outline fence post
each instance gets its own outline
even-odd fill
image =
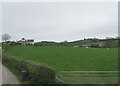
[[[21,80],[23,81],[27,79],[28,73],[28,72],[24,70],[22,71],[21,72]]]

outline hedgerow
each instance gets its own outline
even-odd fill
[[[22,76],[22,71],[26,71],[26,75],[24,80],[21,79],[21,81],[25,81],[26,80],[30,82],[28,83],[35,84],[54,84],[55,82],[55,73],[53,69],[46,65],[45,65],[31,61],[27,60],[24,60],[18,57],[16,57],[3,53],[2,57],[2,61],[5,66],[10,66],[8,67],[13,68],[20,72],[21,75],[19,76]]]

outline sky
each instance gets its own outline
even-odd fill
[[[57,42],[66,40],[69,41],[79,40],[85,38],[92,38],[96,37],[97,38],[114,37],[118,36],[118,3],[114,2],[6,2],[2,3],[2,34],[7,33],[11,36],[11,40],[18,40],[22,38],[30,39],[34,39],[36,41],[57,41]]]

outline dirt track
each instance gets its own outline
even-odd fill
[[[2,84],[20,84],[20,83],[10,70],[6,68],[6,67],[2,65]]]

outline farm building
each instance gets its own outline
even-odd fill
[[[20,40],[16,42],[23,44],[21,45],[27,45],[28,44],[33,45],[34,44],[34,40],[32,39],[27,39],[23,38]]]

